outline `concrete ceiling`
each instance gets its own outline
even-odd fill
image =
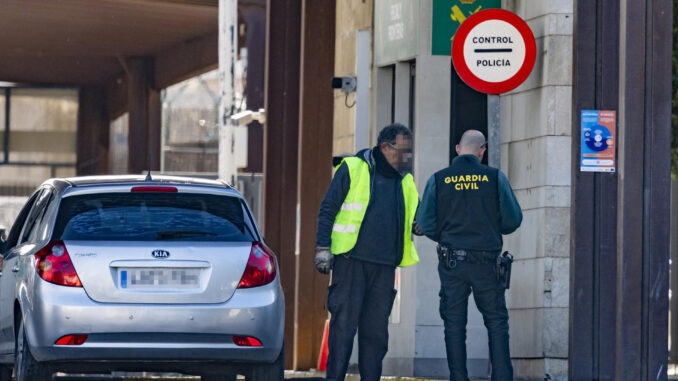
[[[124,58],[134,56],[155,57],[156,66],[166,73],[171,73],[172,78],[163,78],[163,86],[184,78],[183,71],[193,71],[205,69],[198,66],[215,66],[217,61],[218,0],[1,0],[0,5],[0,81],[40,84],[71,85],[103,84],[122,73]]]

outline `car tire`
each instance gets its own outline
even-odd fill
[[[0,365],[0,381],[12,381],[12,368],[8,366],[2,365]]]
[[[284,381],[284,346],[274,363],[261,363],[252,366],[249,373],[246,377],[247,381]]]
[[[44,365],[35,360],[30,351],[26,337],[25,328],[22,320],[19,326],[17,334],[15,357],[15,363],[14,367],[15,373],[15,381],[35,381],[50,380],[51,376]]]

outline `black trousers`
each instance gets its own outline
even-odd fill
[[[438,270],[441,282],[440,299],[440,315],[444,322],[445,341],[451,381],[468,381],[466,347],[466,333],[468,302],[468,297],[472,291],[477,306],[483,317],[484,323],[488,331],[490,360],[492,365],[491,381],[498,381],[513,380],[513,368],[511,363],[509,349],[508,314],[505,302],[505,290],[498,285],[494,271],[494,264],[488,263],[471,263],[460,261],[456,261],[456,267],[449,268],[441,261],[438,266]]]
[[[394,288],[395,274],[395,267],[386,265],[375,264],[338,255],[334,257],[332,283],[329,287],[328,308],[331,314],[329,333],[327,371],[327,380],[338,381],[344,380],[352,351],[354,338],[357,330],[359,347],[359,370],[362,381],[377,381],[381,378],[382,362],[388,348],[388,320],[393,304],[396,292]]]

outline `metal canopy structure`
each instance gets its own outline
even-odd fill
[[[0,80],[24,83],[72,86],[102,84],[125,72],[124,61],[127,57],[153,57],[156,77],[154,87],[161,88],[191,76],[207,67],[215,68],[217,63],[218,0],[62,0],[45,2],[41,0],[3,0],[0,12]]]
[[[218,64],[218,0],[8,0],[4,0],[0,5],[0,81],[13,82],[26,85],[75,87],[79,89],[79,107],[77,141],[77,173],[81,175],[109,173],[109,122],[126,112],[129,122],[127,172],[139,173],[150,168],[157,171],[160,166],[160,143],[161,117],[160,90],[178,82],[216,68]]]

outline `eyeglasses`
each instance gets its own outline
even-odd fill
[[[389,146],[400,153],[410,153],[412,152],[412,148],[399,148],[394,145],[396,144],[391,143],[387,143],[388,145]]]
[[[488,142],[483,143],[480,147],[481,149],[486,148],[488,148]]]

